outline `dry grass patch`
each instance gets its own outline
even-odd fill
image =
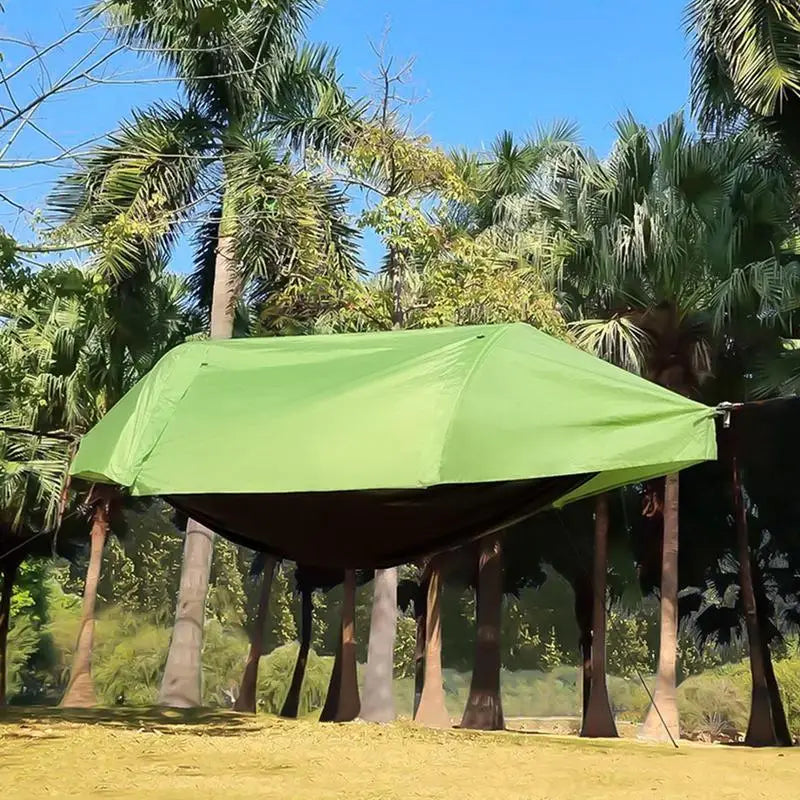
[[[5,798],[57,797],[68,798],[110,797],[167,800],[174,798],[270,798],[316,800],[347,797],[352,800],[410,800],[414,798],[530,800],[564,798],[571,800],[666,800],[713,796],[716,800],[788,797],[796,795],[800,751],[753,750],[682,743],[681,750],[626,741],[590,741],[529,733],[485,733],[421,730],[406,722],[384,727],[361,724],[336,725],[219,713],[165,713],[149,710],[63,712],[48,710],[10,710],[0,715],[0,787]]]

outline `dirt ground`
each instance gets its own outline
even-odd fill
[[[800,767],[800,749],[781,751],[681,743],[680,749],[631,741],[590,741],[533,733],[487,733],[423,730],[403,722],[381,727],[357,723],[338,725],[221,713],[172,714],[130,709],[86,713],[11,709],[0,713],[0,789],[4,798],[178,798],[248,798],[382,800],[425,798],[533,800],[630,800],[711,797],[715,800],[796,797]]]

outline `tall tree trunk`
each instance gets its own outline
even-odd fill
[[[778,743],[781,747],[791,747],[794,742],[788,723],[784,706],[776,676],[774,671],[769,643],[765,634],[761,638],[762,656],[764,661],[766,680],[770,698],[772,717]],[[765,593],[761,571],[758,565],[751,560],[756,609],[760,627],[762,633],[768,629],[767,597]]]
[[[290,687],[280,713],[281,717],[294,718],[298,716],[302,686],[309,653],[312,635],[313,609],[312,591],[304,588],[301,592],[301,634],[300,645]]]
[[[0,706],[5,706],[7,702],[7,646],[10,621],[10,609],[12,593],[17,570],[22,560],[20,549],[5,558],[2,563],[2,569],[3,583],[0,595]]]
[[[194,520],[189,520],[186,530],[176,616],[158,699],[158,705],[180,708],[199,707],[202,703],[202,654],[205,607],[213,552],[214,532]]]
[[[666,477],[663,517],[662,573],[661,586],[659,658],[653,703],[639,732],[639,738],[657,741],[669,741],[669,733],[676,742],[680,732],[677,702],[676,677],[678,622],[677,596],[678,588],[679,474],[673,474]]]
[[[159,704],[174,707],[192,707],[201,705],[202,669],[202,651],[205,605],[213,553],[214,532],[191,518],[187,523],[176,615],[167,661],[159,695]],[[230,229],[228,204],[223,198],[223,210],[216,253],[210,322],[210,338],[215,339],[230,339],[233,333],[235,306],[239,291],[235,270],[233,238],[226,233]]]
[[[264,629],[268,611],[271,588],[276,561],[273,556],[266,556],[264,562],[258,608],[248,656],[243,675],[238,696],[234,705],[234,710],[239,712],[256,713],[257,708],[256,695],[259,662],[263,651],[263,645]]]
[[[591,662],[591,680],[589,701],[580,736],[587,737],[616,737],[617,733],[607,691],[605,654],[606,628],[606,595],[609,518],[608,495],[600,494],[595,501],[594,551],[592,631]]]
[[[355,641],[355,609],[356,575],[354,570],[346,570],[345,573],[340,635],[336,658],[325,703],[319,721],[343,722],[350,721],[359,716],[360,704],[357,679],[356,646]]]
[[[502,609],[503,575],[502,548],[500,537],[495,535],[482,539],[478,568],[478,582],[476,592],[476,650],[469,695],[461,723],[462,728],[485,730],[504,730],[500,680],[501,665],[500,636]]]
[[[424,685],[424,672],[426,637],[427,599],[428,583],[420,584],[418,595],[418,601],[415,601],[415,640],[414,663],[414,690],[413,719],[417,715]]]
[[[581,660],[582,694],[582,720],[586,720],[591,688],[592,666],[591,662],[592,652],[592,617],[593,609],[592,586],[591,580],[588,575],[579,575],[576,580],[574,586],[575,617],[579,631],[579,649]]]
[[[430,567],[427,596],[426,643],[424,665],[424,683],[419,705],[415,718],[416,723],[430,727],[451,728],[451,722],[445,703],[441,657],[441,622],[440,615],[442,575],[440,562],[434,561]]]
[[[741,483],[737,454],[732,454],[732,481],[735,511],[741,597],[743,606],[748,639],[749,658],[752,682],[750,715],[744,744],[752,747],[775,746],[779,744],[772,714],[772,706],[767,680],[767,673],[762,646],[763,636],[757,611],[753,582],[747,515]]]
[[[96,617],[95,612],[98,582],[100,577],[104,547],[108,531],[108,501],[102,498],[94,507],[90,543],[90,556],[84,588],[82,611],[79,632],[73,656],[69,684],[60,705],[64,707],[88,708],[97,704],[91,672],[92,652]]]
[[[397,596],[398,572],[396,567],[375,570],[373,593],[373,601],[369,632],[368,653],[360,715],[361,719],[372,722],[381,723],[392,722],[395,718],[395,711],[393,685],[394,653],[397,619]]]

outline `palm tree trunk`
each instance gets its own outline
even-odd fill
[[[199,707],[202,703],[202,653],[205,607],[213,550],[214,532],[194,520],[189,520],[186,530],[176,615],[166,664],[158,698],[158,705],[180,708]]]
[[[415,717],[415,721],[427,727],[450,728],[451,722],[445,703],[441,657],[441,627],[440,610],[442,575],[440,562],[434,561],[430,568],[427,596],[426,639],[424,666],[424,682],[419,705]]]
[[[757,611],[753,581],[746,508],[744,502],[737,456],[734,451],[732,458],[732,479],[735,511],[741,597],[743,606],[749,646],[749,656],[752,684],[750,715],[744,744],[752,747],[775,746],[779,744],[772,715],[772,707],[767,680],[767,673],[762,646],[763,636]]]
[[[310,589],[302,589],[301,594],[301,636],[300,645],[291,684],[284,703],[280,713],[282,717],[294,718],[298,716],[302,686],[312,637],[313,610],[312,594]]]
[[[242,679],[238,696],[234,705],[234,710],[239,712],[256,713],[257,708],[256,699],[256,694],[259,662],[263,651],[263,636],[268,610],[273,576],[276,563],[276,559],[271,556],[267,556],[264,561],[260,597],[250,648]]]
[[[3,583],[0,595],[0,706],[5,706],[7,702],[7,646],[10,623],[10,609],[14,583],[18,567],[22,560],[18,554],[22,550],[18,550],[5,558],[2,564]]]
[[[345,574],[340,637],[334,666],[325,703],[319,721],[343,722],[350,721],[359,716],[360,704],[358,691],[354,619],[355,611],[356,576],[354,570],[346,570]]]
[[[427,595],[427,582],[420,585],[418,594],[419,602],[415,602],[415,640],[414,663],[414,690],[413,713],[412,718],[416,717],[418,711],[424,684],[424,674],[426,630],[427,603],[425,599]]]
[[[175,624],[159,696],[159,704],[174,707],[192,707],[201,705],[202,663],[202,651],[205,605],[212,559],[214,532],[191,518],[187,523]],[[227,205],[224,200],[215,264],[210,325],[210,337],[215,340],[232,338],[236,301],[239,289],[235,276],[234,242],[231,236],[225,234],[228,212]]]
[[[476,594],[476,619],[477,623],[475,660],[468,699],[461,722],[461,728],[485,730],[504,730],[500,680],[501,663],[500,634],[502,610],[503,576],[502,549],[500,537],[496,535],[485,538],[481,543],[478,568],[478,582]]]
[[[227,209],[223,200],[223,216],[216,252],[210,324],[210,338],[215,339],[232,339],[234,325],[235,307],[239,293],[239,287],[235,272],[234,241],[232,237],[223,233],[226,223]]]
[[[618,737],[607,691],[605,653],[606,627],[606,594],[609,517],[608,495],[600,494],[595,501],[593,597],[591,661],[591,680],[589,701],[581,732],[582,737]]]
[[[103,552],[108,530],[108,504],[102,499],[94,508],[90,541],[90,557],[85,581],[82,610],[79,632],[73,656],[69,684],[60,705],[64,707],[88,708],[97,704],[91,672],[91,665],[95,624],[95,612],[98,584],[101,571]]]
[[[592,663],[592,616],[593,610],[592,587],[591,581],[588,576],[578,576],[574,586],[576,620],[579,631],[579,648],[581,659],[582,696],[582,720],[586,720],[591,689]]]
[[[398,572],[396,566],[388,569],[379,569],[375,571],[373,601],[369,632],[368,653],[360,716],[362,720],[379,723],[386,723],[395,720],[395,711],[393,685],[394,654],[397,620],[397,594]]]
[[[672,474],[665,478],[664,520],[662,558],[659,659],[653,703],[639,732],[639,738],[657,741],[669,741],[669,734],[677,741],[680,732],[676,685],[678,618],[677,600],[678,586],[679,474]]]
[[[794,743],[793,738],[789,728],[784,705],[773,666],[769,643],[766,636],[761,637],[762,654],[765,670],[766,680],[769,693],[772,716],[778,743],[781,747],[791,747]],[[758,564],[751,561],[757,614],[761,631],[768,630],[767,602],[764,590],[762,574]]]

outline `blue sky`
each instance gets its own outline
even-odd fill
[[[573,0],[556,4],[542,0],[438,0],[330,0],[311,25],[310,38],[336,46],[345,83],[358,95],[370,91],[365,76],[374,70],[375,60],[369,41],[379,42],[389,24],[388,51],[399,61],[415,57],[413,89],[424,100],[413,110],[417,122],[440,146],[480,148],[505,128],[521,134],[560,118],[578,122],[583,142],[605,155],[613,140],[612,122],[627,109],[652,126],[685,104],[688,91],[687,45],[681,22],[684,0]],[[35,117],[40,126],[67,148],[113,129],[132,108],[175,95],[174,83],[151,85],[102,85],[49,102]],[[5,13],[0,13],[0,34],[48,43],[75,25],[76,11],[87,4],[86,0],[4,0]],[[31,210],[43,207],[44,198],[58,172],[54,166],[0,171],[0,190]],[[54,146],[37,133],[26,129],[5,155],[5,161],[54,154]],[[157,74],[154,68],[127,54],[109,64],[108,77],[143,78]],[[52,55],[49,65],[54,74],[70,65],[99,34],[94,30]],[[0,223],[24,239],[29,227],[28,216],[0,203]],[[12,82],[18,102],[33,90],[38,74],[28,69]],[[0,41],[6,73],[22,60],[23,48]],[[188,251],[180,246],[173,265],[186,270]],[[378,255],[368,246],[367,259]],[[8,104],[8,96],[0,96],[0,104]]]

